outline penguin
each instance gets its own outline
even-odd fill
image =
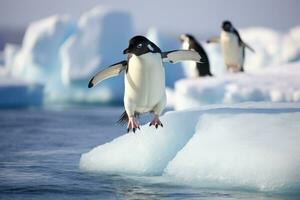
[[[202,63],[190,62],[187,63],[192,66],[191,67],[192,69],[193,67],[196,72],[197,70],[197,75],[200,77],[208,76],[212,76],[211,72],[210,71],[210,65],[208,57],[204,49],[201,45],[195,38],[195,37],[190,34],[181,34],[180,36],[180,40],[182,43],[182,49],[189,50],[193,50],[197,52],[201,55]]]
[[[211,43],[220,43],[223,56],[225,64],[227,68],[227,71],[232,72],[243,72],[244,70],[245,52],[245,48],[248,48],[250,51],[255,52],[253,48],[252,48],[242,40],[239,33],[235,27],[234,27],[230,21],[224,21],[222,24],[222,30],[220,36],[221,37],[215,37],[211,38],[206,42]]]
[[[159,118],[166,104],[165,77],[165,71],[163,66],[163,62],[176,63],[180,61],[191,61],[200,62],[201,58],[200,54],[196,51],[184,50],[177,50],[165,52],[162,52],[160,48],[146,37],[138,35],[130,39],[128,47],[122,53],[127,55],[127,59],[112,65],[94,75],[89,82],[88,87],[90,88],[104,80],[119,75],[124,72],[125,91],[124,94],[124,105],[125,111],[119,120],[120,123],[127,123],[127,133],[131,130],[135,133],[136,129],[140,129],[137,117],[141,114],[150,112],[154,115],[149,125],[153,125],[156,129],[160,126],[163,127],[163,125]]]

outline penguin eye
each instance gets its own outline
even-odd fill
[[[137,45],[137,48],[141,48],[143,46],[141,42],[140,44]]]

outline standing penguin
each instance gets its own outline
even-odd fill
[[[201,55],[201,59],[202,61],[201,63],[191,62],[193,61],[188,61],[188,64],[191,65],[191,69],[193,69],[197,71],[197,75],[201,77],[206,76],[212,76],[211,72],[210,71],[210,65],[208,57],[205,51],[201,45],[192,35],[188,34],[184,34],[180,35],[180,40],[182,43],[182,48],[186,50],[193,50],[197,52]]]
[[[123,53],[128,55],[126,60],[120,62],[112,65],[102,71],[98,72],[90,81],[88,86],[89,88],[106,79],[121,74],[121,72],[125,71],[125,84],[124,103],[125,111],[118,122],[128,122],[127,131],[128,132],[132,129],[134,133],[140,127],[136,118],[139,114],[150,112],[154,114],[153,119],[150,123],[150,126],[153,125],[157,128],[159,126],[164,127],[159,118],[166,104],[165,79],[165,74],[163,64],[165,62],[175,63],[181,61],[192,60],[190,61],[200,62],[201,56],[196,51],[178,50],[166,52],[162,52],[159,47],[145,37],[143,36],[136,36],[130,39],[128,48],[124,49]]]
[[[224,21],[222,25],[222,29],[220,37],[217,37],[211,38],[206,42],[211,43],[220,43],[223,55],[224,61],[228,71],[233,72],[235,72],[244,71],[245,49],[246,48],[253,52],[255,51],[247,44],[242,40],[238,32],[234,27],[230,21]]]

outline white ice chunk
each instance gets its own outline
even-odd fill
[[[138,130],[136,134],[132,133],[126,134],[108,143],[96,147],[89,152],[82,155],[80,162],[80,166],[81,170],[104,172],[140,174],[156,175],[161,174],[169,161],[173,159],[177,152],[178,152],[194,133],[194,126],[198,119],[199,114],[196,112],[179,112],[181,113],[170,112],[161,118],[164,128],[160,127],[156,130],[153,126],[151,127],[147,124],[141,127],[140,131]]]
[[[197,110],[170,112],[161,117],[164,127],[157,130],[147,124],[141,127],[140,131],[123,135],[108,143],[96,147],[87,153],[82,154],[80,161],[80,168],[85,171],[142,175],[161,175],[169,181],[173,181],[177,184],[186,184],[198,187],[242,188],[266,191],[276,191],[297,190],[300,182],[300,151],[299,147],[300,137],[300,105],[283,103],[248,103],[244,104],[211,106]]]
[[[221,76],[208,77],[195,79],[185,79],[181,80],[176,83],[174,92],[172,96],[173,106],[178,110],[193,108],[208,104],[235,103],[239,102],[256,101],[288,102],[299,102],[298,93],[300,89],[300,81],[299,77],[300,67],[300,62],[294,63],[284,65],[271,67],[267,69],[262,70],[258,73],[248,73],[228,74]]]
[[[207,114],[203,115],[197,125],[197,130],[195,134],[185,146],[169,164],[165,171],[165,175],[171,177],[180,183],[190,184],[195,186],[229,188],[240,187],[265,191],[296,190],[300,183],[300,151],[299,147],[300,137],[300,112],[291,110],[253,110],[237,112],[233,109],[231,113],[221,114]]]

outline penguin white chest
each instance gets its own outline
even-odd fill
[[[140,56],[133,55],[129,60],[127,73],[126,71],[125,76],[125,90],[124,101],[128,103],[133,104],[137,112],[147,112],[152,110],[154,106],[158,104],[165,95],[165,74],[160,53],[153,53],[149,52]]]
[[[198,77],[197,67],[197,63],[193,61],[184,61],[183,63],[183,67],[185,75],[188,77],[195,78],[193,77]],[[182,49],[186,50],[190,50],[190,44],[188,40],[184,40],[182,44]]]
[[[231,66],[238,67],[238,68],[243,66],[244,59],[243,52],[243,47],[240,46],[239,43],[238,37],[234,34],[223,31],[222,30],[220,39],[221,47],[225,63],[227,66]]]

